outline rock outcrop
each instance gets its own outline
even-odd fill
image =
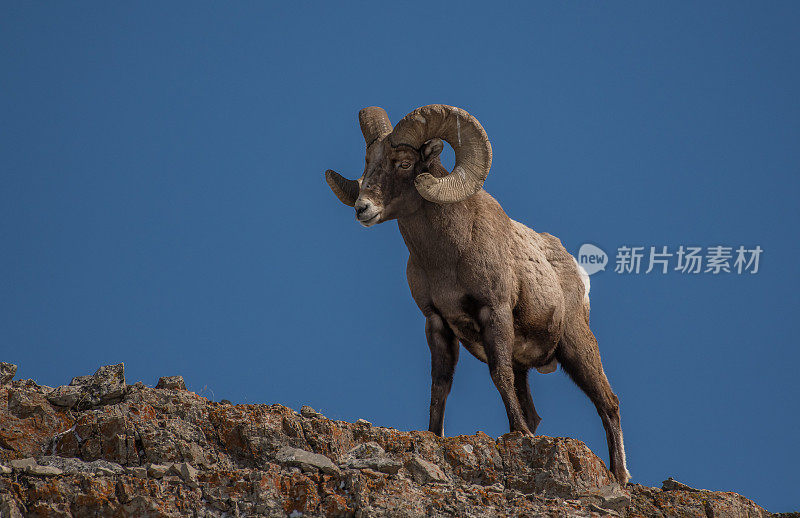
[[[399,517],[462,516],[466,517],[535,516],[716,516],[767,517],[770,513],[738,494],[697,490],[668,479],[662,490],[633,484],[621,488],[603,464],[582,442],[568,438],[530,437],[512,433],[495,439],[484,434],[444,438],[422,431],[405,432],[373,425],[363,420],[353,423],[330,420],[308,406],[300,413],[281,405],[239,405],[211,401],[187,390],[179,377],[162,378],[157,388],[125,383],[123,365],[101,367],[94,375],[75,378],[69,385],[53,388],[40,386],[30,380],[14,381],[7,375],[0,387],[0,517],[43,516],[127,516],[144,517],[223,516],[394,516]],[[0,372],[13,372],[16,368],[2,366]]]

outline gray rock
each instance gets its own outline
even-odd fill
[[[283,447],[277,453],[275,457],[276,461],[282,464],[298,467],[304,471],[314,471],[318,469],[327,474],[336,475],[340,475],[340,470],[329,458],[324,455],[314,453],[301,449],[289,447]]]
[[[184,481],[192,487],[197,487],[199,486],[197,478],[198,469],[197,471],[190,463],[184,462],[177,465],[178,467],[179,474]]]
[[[32,390],[18,389],[16,387],[8,389],[8,410],[17,417],[24,419],[33,416],[39,416],[44,417],[53,412],[52,408],[45,396],[37,391]]]
[[[9,463],[12,469],[18,471],[23,471],[27,468],[36,465],[36,460],[32,457],[27,457],[29,458],[17,459],[11,460]]]
[[[25,473],[30,475],[39,476],[45,476],[45,477],[62,475],[63,471],[57,467],[51,466],[44,466],[36,464],[35,465],[26,467],[25,469]]]
[[[310,418],[324,418],[324,415],[311,407],[307,405],[302,405],[300,412],[303,417]]]
[[[92,393],[94,399],[99,401],[99,404],[116,403],[124,397],[127,388],[124,371],[124,363],[100,367],[92,376],[92,380],[89,388]]]
[[[117,463],[100,459],[89,462],[84,461],[78,458],[51,455],[38,458],[38,464],[45,466],[51,466],[61,469],[65,474],[88,473],[92,473],[100,475],[112,475],[124,473],[124,468]]]
[[[696,492],[701,491],[691,487],[676,480],[670,477],[668,479],[662,482],[662,491],[670,491],[675,490]]]
[[[115,485],[115,493],[120,503],[123,504],[129,503],[133,498],[135,494],[135,491],[131,484],[128,484],[123,481],[121,481]]]
[[[81,375],[83,376],[79,376],[73,377],[69,385],[74,386],[84,385],[89,383],[93,380],[91,375]]]
[[[117,403],[124,397],[127,389],[124,373],[124,363],[114,365],[102,366],[92,375],[79,376],[72,379],[69,385],[57,387],[48,393],[48,401],[53,405],[84,410],[103,405]]]
[[[75,406],[81,398],[83,392],[81,387],[70,385],[64,385],[55,388],[47,394],[47,398],[50,403],[54,405],[71,408]]]
[[[187,390],[184,380],[182,376],[170,376],[159,378],[158,382],[155,388],[159,389],[182,390]]]
[[[209,461],[203,449],[199,444],[193,442],[180,448],[182,460],[190,462],[193,466],[209,466]]]
[[[125,467],[125,473],[134,477],[142,479],[147,479],[147,468],[140,466]]]
[[[369,469],[392,475],[398,473],[403,466],[403,464],[395,460],[388,457],[372,457],[364,459],[351,459],[344,463],[344,467],[354,469]]]
[[[587,507],[588,510],[595,513],[599,513],[602,516],[606,517],[604,516],[618,517],[621,515],[614,511],[609,509],[603,508],[595,504],[589,504]]]
[[[585,494],[579,496],[579,501],[585,505],[589,505],[593,504],[607,510],[611,510],[621,512],[631,504],[631,498],[629,493],[623,489],[618,483],[614,483],[604,486]]]
[[[347,452],[346,456],[353,458],[362,459],[372,457],[385,455],[385,450],[377,443],[373,441],[369,441],[358,445]]]
[[[0,517],[5,518],[23,518],[23,515],[12,496],[0,493]]]
[[[8,383],[12,380],[16,373],[17,369],[17,365],[5,362],[0,362],[0,385]]]
[[[372,426],[372,423],[364,419],[358,419],[355,424],[357,425],[368,426]]]
[[[370,469],[384,473],[391,474],[396,474],[402,467],[402,463],[389,457],[381,446],[374,442],[368,442],[359,445],[349,451],[344,457],[340,465],[346,468],[357,469]]]
[[[525,494],[537,494],[568,499],[575,499],[584,494],[612,483],[614,479],[603,465],[597,463],[596,458],[583,443],[562,438],[556,438],[518,434],[508,434],[499,438],[497,442],[497,450],[502,461],[502,469],[510,474],[504,480],[506,488]]]
[[[405,466],[415,481],[420,484],[433,483],[447,483],[450,481],[438,466],[416,455],[415,455],[405,463]]]
[[[11,474],[13,470],[12,469],[11,467],[0,464],[0,475]]]
[[[167,474],[171,467],[171,465],[157,464],[148,464],[147,467],[147,473],[149,477],[159,479],[163,477]]]

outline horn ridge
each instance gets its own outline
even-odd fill
[[[455,154],[455,165],[452,172],[443,178],[436,178],[428,173],[421,174],[415,180],[415,187],[425,199],[437,203],[453,203],[462,201],[473,195],[481,189],[491,167],[492,155],[491,145],[485,131],[477,119],[464,110],[456,107],[439,104],[432,104],[415,109],[399,121],[389,136],[390,144],[394,147],[405,144],[418,149],[431,138],[440,138],[446,141],[453,147]]]
[[[379,107],[372,106],[360,110],[359,115],[359,122],[367,147],[368,147],[376,141],[383,138],[391,132],[393,128],[385,110]]]

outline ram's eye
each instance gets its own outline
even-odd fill
[[[411,161],[405,160],[400,163],[400,167],[403,169],[407,169],[411,167],[412,164]]]

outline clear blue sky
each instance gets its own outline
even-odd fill
[[[800,5],[791,2],[617,3],[602,2],[542,3],[527,7],[422,3],[414,5],[179,2],[140,4],[5,3],[0,21],[0,359],[20,364],[19,376],[56,386],[107,363],[125,362],[129,382],[182,373],[191,388],[215,399],[312,406],[337,419],[365,418],[382,425],[411,430],[428,426],[429,360],[421,315],[411,299],[405,277],[406,250],[394,222],[363,230],[329,191],[321,175],[327,167],[357,178],[363,165],[364,144],[356,121],[359,108],[380,104],[395,121],[420,104],[443,103],[464,107],[482,122],[494,145],[494,165],[485,186],[515,219],[558,236],[572,253],[586,241],[613,253],[620,245],[760,245],[764,250],[758,275],[619,275],[610,270],[592,276],[592,322],[611,383],[620,396],[629,463],[635,482],[658,486],[668,475],[698,487],[738,491],[774,511],[797,510],[799,448],[798,246],[800,149]],[[605,460],[607,455],[601,422],[587,398],[560,372],[531,377],[543,434],[581,438]],[[446,416],[447,434],[506,433],[506,412],[484,366],[463,350]]]

